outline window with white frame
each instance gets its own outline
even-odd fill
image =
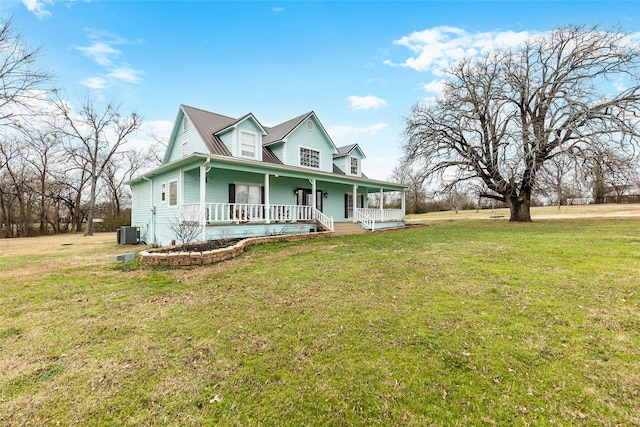
[[[175,181],[170,181],[168,184],[168,196],[169,206],[177,206],[178,202],[178,182],[174,180]]]
[[[244,131],[240,131],[240,139],[241,157],[256,158],[257,148],[257,135],[254,133]]]
[[[308,148],[300,147],[300,165],[302,166],[314,168],[320,168],[320,152],[316,150],[310,149]]]
[[[240,184],[235,184],[235,202],[245,204],[262,204],[262,188],[260,185]]]
[[[359,175],[359,159],[355,157],[350,157],[350,167],[351,175]]]
[[[186,116],[183,118],[182,125],[182,130],[183,132],[188,130],[189,125],[189,121],[187,117]]]
[[[166,192],[167,184],[163,182],[161,185],[161,202],[166,202],[167,198],[166,197]]]

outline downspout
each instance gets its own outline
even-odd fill
[[[152,245],[155,245],[157,243],[156,232],[155,222],[156,216],[156,208],[154,204],[154,195],[153,180],[143,175],[142,179],[150,183],[151,191],[150,190],[151,198],[151,205],[150,209],[151,213],[151,233],[150,233],[153,237]]]

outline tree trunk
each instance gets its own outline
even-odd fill
[[[507,198],[507,200],[510,210],[510,217],[509,221],[514,222],[532,222],[530,213],[531,201],[531,191],[528,189],[520,192],[520,195]]]
[[[84,236],[93,236],[93,222],[95,209],[96,199],[97,175],[94,169],[92,176],[90,192],[90,199],[88,212],[87,219],[87,225],[85,231]]]

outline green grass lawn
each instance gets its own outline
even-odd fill
[[[170,270],[142,268],[131,262],[117,269],[103,260],[122,249],[111,243],[101,246],[102,256],[84,266],[56,267],[43,255],[32,261],[41,267],[24,270],[26,261],[5,251],[0,256],[0,425],[281,425],[420,425],[640,425],[640,218],[602,219],[540,220],[526,225],[492,220],[444,221],[400,231],[249,247],[242,257],[209,267]]]

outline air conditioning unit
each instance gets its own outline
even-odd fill
[[[122,227],[117,230],[117,243],[123,245],[132,244],[136,244],[140,243],[140,227],[134,226],[129,226],[125,227]]]

